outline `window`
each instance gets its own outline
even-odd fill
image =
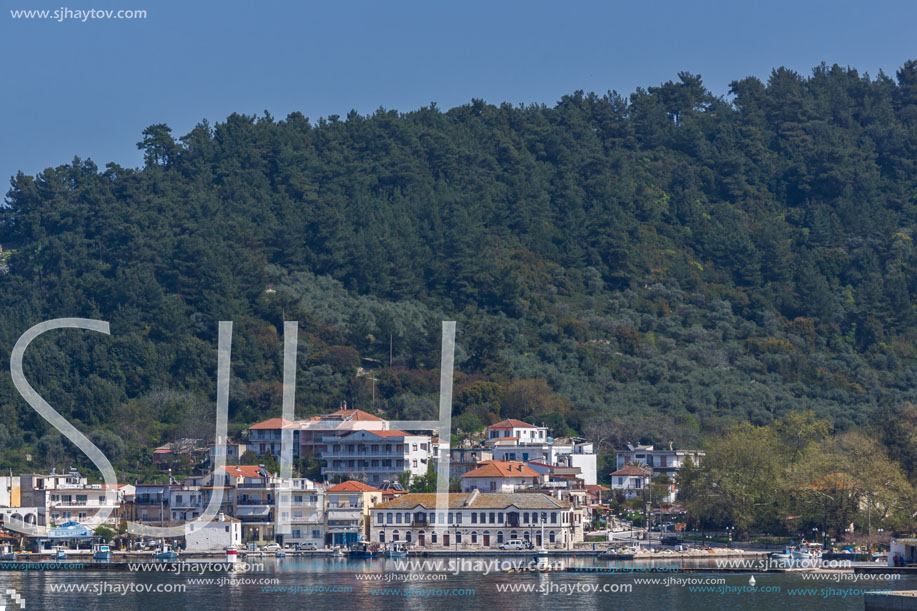
[[[471,542],[472,544],[476,544],[477,542],[477,532],[474,532],[474,530],[471,534]]]
[[[494,512],[490,512],[489,517],[489,523],[494,524],[495,522],[495,514]]]
[[[456,542],[457,543],[459,544],[462,543],[462,534],[461,532],[457,532],[455,536]]]
[[[396,516],[396,522],[397,524],[401,524],[402,522],[402,515],[401,513],[397,513]]]
[[[437,544],[437,533],[434,531],[431,535],[431,542],[435,544],[436,542]]]
[[[462,522],[462,518],[463,514],[461,512],[457,512],[456,515],[456,522],[457,524],[461,524]]]
[[[436,514],[434,513],[430,513],[429,516],[429,523],[434,524],[436,523]]]
[[[393,514],[390,512],[386,514],[386,520],[388,524],[392,524],[393,522]],[[400,514],[398,514],[399,518],[399,522],[400,520]]]
[[[529,514],[528,512],[524,512],[523,515],[523,523],[528,523],[529,521]]]
[[[384,531],[380,531],[378,536],[379,538],[379,542],[384,543],[385,541],[385,533]]]
[[[404,513],[404,521],[406,524],[411,522],[411,514],[409,513]]]
[[[395,530],[393,533],[393,537],[391,541],[396,542],[400,540],[400,535],[399,531]]]
[[[382,513],[380,511],[377,515],[377,524],[382,524],[384,518]]]
[[[504,540],[503,531],[499,531],[497,534],[497,543],[499,544],[503,543]]]
[[[477,522],[477,514],[476,512],[472,512],[471,515],[471,522],[472,524],[476,524]]]
[[[557,522],[557,514],[556,512],[552,512],[551,515],[551,522],[552,524],[556,524]]]
[[[448,514],[448,524],[453,524],[453,514],[454,513],[450,512]]]
[[[550,531],[549,536],[549,542],[551,543],[555,543],[556,538],[555,533],[554,531]]]
[[[413,467],[415,467],[415,469],[418,465],[418,461],[417,459],[413,459]]]

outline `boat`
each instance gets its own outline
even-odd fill
[[[333,556],[338,557],[343,557],[345,554],[345,550],[340,546],[336,546],[333,551]]]
[[[348,552],[348,556],[353,559],[356,558],[362,559],[379,557],[380,553],[377,547],[365,541],[357,542],[352,545]]]
[[[109,545],[105,544],[95,544],[92,549],[93,559],[97,561],[110,561],[112,558],[112,553]]]
[[[53,548],[52,553],[54,559],[60,561],[67,559],[67,554],[65,548],[61,546],[57,546]]]
[[[275,558],[286,558],[286,552],[283,550],[279,550],[275,552]]]
[[[407,556],[407,548],[401,544],[396,543],[391,545],[384,551],[383,555],[388,558],[403,558]]]
[[[816,544],[809,544],[802,542],[791,551],[793,559],[797,561],[811,561],[820,559],[821,555],[820,545]]]
[[[178,552],[174,551],[171,545],[165,543],[161,543],[152,556],[155,560],[172,561],[176,560],[178,556]]]
[[[0,560],[5,561],[15,561],[17,558],[17,554],[13,550],[12,545],[8,544],[3,544],[5,545],[0,546]]]
[[[788,568],[793,564],[793,549],[788,547],[781,552],[774,552],[770,554],[770,558],[781,567]]]

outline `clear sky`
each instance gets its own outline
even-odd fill
[[[0,173],[5,179],[19,170],[29,173],[70,161],[74,155],[92,158],[101,168],[108,160],[135,167],[142,160],[135,146],[145,126],[165,121],[181,136],[203,118],[217,123],[233,112],[260,114],[266,110],[279,119],[296,109],[312,119],[352,110],[367,114],[380,107],[407,111],[435,101],[443,110],[479,97],[491,103],[554,103],[563,95],[577,90],[627,93],[674,78],[681,69],[700,74],[714,94],[727,94],[729,81],[751,75],[766,79],[773,67],[784,65],[807,75],[819,62],[836,63],[875,75],[881,69],[891,76],[908,59],[917,59],[917,1],[685,1],[637,0],[575,1],[336,1],[74,0],[0,0],[0,62],[3,86],[0,95]],[[147,10],[146,19],[13,19],[12,9]]]

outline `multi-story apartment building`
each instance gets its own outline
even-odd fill
[[[328,479],[345,478],[358,480],[378,485],[385,480],[396,480],[403,472],[409,472],[412,477],[425,475],[434,452],[432,438],[427,435],[418,435],[401,431],[385,430],[361,430],[339,438],[326,438],[326,448],[321,455],[327,462],[321,473]]]
[[[290,522],[289,534],[278,535],[278,539],[285,544],[293,544],[312,543],[319,547],[324,546],[325,536],[325,489],[317,483],[305,478],[293,478],[289,488],[284,487],[278,494],[281,520]],[[290,500],[284,502],[284,496]]]
[[[348,481],[331,487],[326,490],[327,506],[325,510],[326,526],[325,544],[330,545],[348,545],[363,538],[369,538],[369,520],[371,508],[381,503],[383,498],[383,491],[359,481]]]
[[[549,439],[537,441],[525,441],[511,437],[509,438],[495,438],[492,449],[494,459],[506,461],[539,462],[551,466],[558,466],[575,467],[580,469],[583,485],[597,485],[597,457],[592,443],[584,439]]]
[[[619,469],[628,464],[642,465],[652,470],[655,475],[674,476],[689,457],[695,465],[699,465],[706,453],[698,450],[673,450],[670,443],[670,448],[666,450],[656,450],[653,445],[628,445],[626,450],[616,452],[617,469]]]
[[[104,523],[113,525],[117,523],[121,505],[126,495],[132,494],[133,486],[122,484],[111,490],[104,484],[91,484],[74,469],[68,473],[59,475],[53,472],[49,475],[28,474],[20,476],[21,489],[20,494],[22,506],[43,508],[47,521],[51,524],[74,522],[90,526],[99,525],[104,522],[99,514],[105,512],[110,513]]]
[[[696,465],[701,465],[705,452],[697,450],[674,450],[671,443],[668,450],[656,450],[653,445],[639,445],[635,446],[629,444],[626,450],[616,452],[616,458],[618,471],[629,465],[636,465],[650,471],[653,477],[664,475],[667,480],[667,493],[663,500],[667,502],[674,502],[677,495],[676,475],[689,459]],[[614,489],[615,485],[613,480],[612,484]]]
[[[300,456],[300,423],[279,418],[271,418],[271,419],[258,423],[249,427],[246,448],[259,456],[264,456],[269,453],[279,460],[282,449],[282,438],[284,430],[292,432],[292,451],[294,460]]]
[[[323,457],[329,443],[336,443],[336,440],[357,431],[388,431],[390,427],[388,421],[361,410],[353,409],[346,409],[346,403],[344,408],[332,413],[322,416],[318,416],[299,422],[300,456],[308,456]]]
[[[574,543],[583,541],[584,512],[570,503],[542,493],[482,493],[478,490],[468,493],[450,493],[448,511],[437,512],[435,494],[408,494],[377,506],[371,509],[371,539],[380,543],[403,542],[423,547],[446,549],[483,549],[494,548],[511,539],[523,539],[548,548],[571,549]]]

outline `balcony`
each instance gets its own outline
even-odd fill
[[[274,505],[274,499],[265,499],[249,498],[247,499],[237,499],[236,505],[241,507],[242,506],[269,507]]]

